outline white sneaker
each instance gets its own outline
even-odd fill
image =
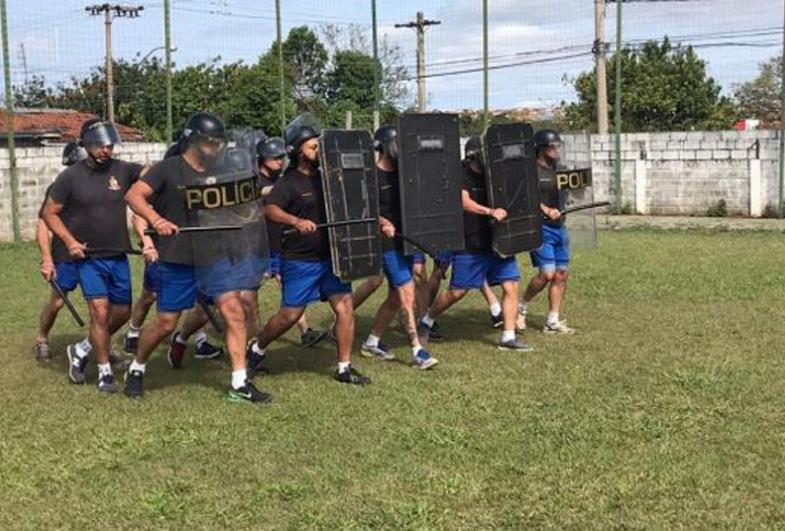
[[[361,347],[361,352],[364,356],[373,358],[384,361],[391,361],[395,359],[395,355],[391,353],[383,343],[380,340],[377,345],[373,346],[364,341]]]
[[[562,320],[555,323],[547,323],[543,329],[543,333],[551,335],[571,335],[575,334],[575,330],[571,328],[566,325],[566,320]]]

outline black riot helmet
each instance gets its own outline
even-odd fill
[[[280,137],[271,137],[257,142],[256,151],[259,162],[270,159],[276,159],[285,157],[287,154],[286,143],[284,139]]]
[[[227,144],[227,135],[224,123],[221,119],[216,116],[206,112],[197,112],[190,117],[185,126],[180,140],[182,152],[193,146],[197,154],[202,163],[209,163],[222,153]],[[206,149],[209,144],[210,149]]]
[[[320,135],[320,132],[314,127],[306,125],[289,127],[288,127],[285,132],[284,138],[288,155],[294,161],[296,161],[299,154],[299,150],[303,143],[311,139],[316,138]]]
[[[79,145],[86,147],[102,147],[111,146],[121,143],[121,139],[118,131],[113,123],[109,121],[104,121],[97,118],[93,118],[85,121],[81,127],[79,137]]]
[[[62,164],[65,166],[69,166],[86,159],[88,155],[85,149],[76,142],[69,142],[64,148],[62,154]]]
[[[538,158],[542,154],[544,149],[550,146],[558,148],[561,144],[561,138],[557,131],[550,129],[541,129],[536,132],[533,138]],[[559,156],[555,157],[545,157],[548,163],[552,165],[558,164]]]
[[[398,152],[397,136],[398,136],[396,127],[392,125],[384,125],[375,132],[373,140],[374,149],[392,160],[397,160]]]
[[[483,167],[482,144],[482,139],[478,136],[472,136],[466,141],[464,151],[464,158],[467,162],[473,160],[478,162]]]

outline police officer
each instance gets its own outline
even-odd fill
[[[62,240],[76,266],[81,289],[90,310],[90,342],[98,367],[98,388],[100,392],[113,393],[117,390],[109,359],[111,335],[127,321],[130,315],[131,293],[130,272],[126,252],[131,249],[127,225],[126,205],[122,198],[144,169],[141,165],[121,161],[113,157],[114,148],[120,141],[120,136],[113,123],[91,118],[81,126],[80,143],[88,153],[87,158],[70,166],[57,177],[52,186],[41,215],[51,231]],[[69,377],[73,383],[80,384],[86,382],[84,370],[89,356],[78,344],[68,345]]]
[[[143,380],[148,359],[158,344],[176,329],[181,313],[195,304],[198,290],[192,243],[187,234],[178,234],[179,227],[188,223],[188,212],[182,188],[207,177],[208,168],[226,149],[227,137],[223,121],[210,114],[198,111],[188,120],[183,137],[182,154],[167,158],[155,165],[128,193],[126,199],[135,213],[144,218],[161,237],[158,244],[159,264],[159,285],[156,320],[142,329],[136,356],[126,375],[125,394],[133,399],[143,396]],[[205,288],[215,291],[204,293],[214,299],[224,318],[226,329],[226,344],[231,358],[232,370],[229,399],[254,402],[270,402],[270,395],[257,389],[247,376],[245,367],[246,322],[244,309],[239,293],[244,287],[232,284],[238,277],[231,270],[211,272],[218,282]],[[147,201],[155,194],[155,207]],[[228,261],[218,260],[219,265]]]
[[[421,345],[417,330],[417,319],[415,311],[415,285],[413,275],[413,257],[404,256],[402,239],[396,237],[401,231],[401,211],[399,178],[397,168],[397,132],[394,126],[386,125],[377,130],[374,136],[374,147],[379,155],[376,163],[377,169],[380,227],[382,234],[383,270],[388,282],[388,295],[375,314],[370,334],[362,345],[361,350],[367,356],[386,361],[396,358],[381,341],[382,334],[399,311],[405,314],[404,325],[412,350],[412,366],[422,369],[429,369],[439,362]]]
[[[283,174],[283,170],[286,163],[286,145],[284,139],[280,137],[269,137],[258,142],[256,148],[263,197],[268,197],[272,191],[275,184]],[[270,275],[280,283],[281,261],[281,226],[273,221],[268,221],[267,225],[270,250]],[[301,317],[297,322],[297,326],[300,332],[302,346],[308,348],[316,346],[328,335],[328,331],[312,329],[309,325],[305,313]]]
[[[489,207],[486,183],[481,153],[481,140],[477,137],[471,137],[465,145],[464,176],[462,199],[464,214],[465,251],[454,253],[449,291],[440,294],[421,321],[422,335],[426,335],[437,317],[465,296],[470,289],[482,289],[485,284],[502,286],[503,294],[502,304],[503,332],[498,344],[499,349],[522,351],[532,351],[531,347],[516,337],[516,322],[518,290],[520,275],[515,257],[502,258],[491,249],[491,220],[502,221],[507,217],[506,209]]]
[[[565,219],[560,213],[566,206],[567,190],[559,190],[554,180],[545,178],[545,173],[553,173],[559,169],[561,140],[557,131],[550,129],[543,129],[536,132],[534,139],[537,155],[537,163],[541,186],[541,201],[540,208],[543,216],[542,235],[542,244],[540,248],[530,253],[533,266],[538,268],[539,272],[529,283],[519,305],[519,316],[524,319],[528,312],[528,303],[548,285],[549,313],[543,331],[547,334],[574,334],[574,329],[568,327],[565,320],[560,320],[560,312],[566,287],[570,259],[569,234],[564,224]]]
[[[333,274],[327,230],[317,229],[317,224],[326,222],[326,210],[319,169],[319,132],[313,127],[302,124],[291,124],[284,134],[291,165],[282,178],[277,181],[266,201],[266,217],[273,222],[293,227],[298,231],[281,239],[281,255],[282,307],[268,322],[251,347],[248,366],[252,372],[260,368],[269,344],[290,329],[300,318],[308,305],[321,299],[329,301],[336,318],[335,330],[338,362],[334,377],[338,382],[363,385],[371,382],[351,366],[351,353],[354,331],[354,316],[350,284],[342,281]]]
[[[38,219],[36,233],[36,240],[41,254],[40,271],[45,281],[55,280],[66,295],[74,290],[78,283],[78,276],[75,263],[71,261],[67,250],[62,241],[56,236],[51,234],[43,219]],[[51,358],[48,341],[48,337],[58,314],[64,305],[64,301],[53,287],[49,299],[43,308],[39,317],[39,331],[35,342],[36,360],[44,362],[49,362]],[[70,142],[64,148],[62,155],[62,164],[68,167],[87,158],[87,151],[75,142]],[[83,350],[89,352],[91,348],[88,337],[81,342]],[[49,193],[47,189],[42,210]]]

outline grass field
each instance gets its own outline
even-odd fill
[[[187,362],[184,370],[172,372],[159,352],[148,369],[146,398],[139,402],[97,395],[94,364],[88,373],[90,385],[79,387],[67,383],[64,346],[80,336],[70,318],[63,312],[53,334],[54,361],[46,367],[35,364],[32,349],[37,313],[46,295],[33,246],[0,247],[1,292],[0,347],[0,529],[92,528],[121,529],[424,528],[457,529],[544,527],[557,528],[756,528],[785,526],[785,372],[782,339],[785,317],[784,238],[776,233],[602,232],[598,251],[576,256],[565,315],[580,334],[567,338],[552,338],[531,330],[525,336],[537,349],[529,355],[499,352],[479,295],[473,295],[441,320],[450,342],[432,346],[442,364],[425,375],[398,363],[385,364],[358,358],[356,365],[374,378],[374,385],[363,389],[336,385],[329,376],[335,359],[332,345],[302,352],[293,333],[271,350],[271,374],[258,385],[274,393],[274,404],[267,407],[230,403],[223,398],[229,375],[226,361]],[[366,335],[378,295],[358,315],[358,338]],[[396,329],[385,339],[406,358],[405,338]],[[263,289],[263,311],[268,314],[277,300],[271,284]],[[536,302],[530,322],[542,326],[545,301]],[[319,306],[309,314],[315,323],[327,323],[327,308]]]

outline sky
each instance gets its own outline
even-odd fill
[[[492,66],[502,67],[490,71],[490,104],[491,108],[546,107],[576,98],[569,79],[593,67],[594,0],[489,0],[489,53]],[[691,0],[672,2],[623,3],[623,41],[633,43],[670,36],[677,41],[696,45],[696,52],[708,62],[709,73],[721,84],[725,93],[755,76],[761,62],[781,52],[784,0]],[[451,110],[482,107],[482,72],[454,73],[482,66],[482,0],[377,0],[378,35],[401,47],[410,76],[415,77],[415,30],[394,28],[394,24],[413,21],[417,11],[423,11],[426,18],[442,22],[427,29],[426,35],[426,87],[429,110]],[[42,75],[50,82],[66,80],[72,75],[83,75],[104,61],[104,19],[88,15],[84,6],[104,0],[8,0],[10,62],[14,84],[24,82],[25,76]],[[219,55],[225,61],[244,60],[250,63],[267,50],[275,37],[275,0],[172,0],[173,57],[178,66],[198,63]],[[113,49],[117,58],[138,59],[163,44],[163,0],[121,0],[124,5],[144,5],[140,18],[118,18],[113,26]],[[359,24],[371,33],[371,0],[282,0],[283,31],[305,24],[315,27],[321,24]],[[605,41],[615,41],[615,4],[608,5]],[[412,99],[416,91],[411,82]]]

